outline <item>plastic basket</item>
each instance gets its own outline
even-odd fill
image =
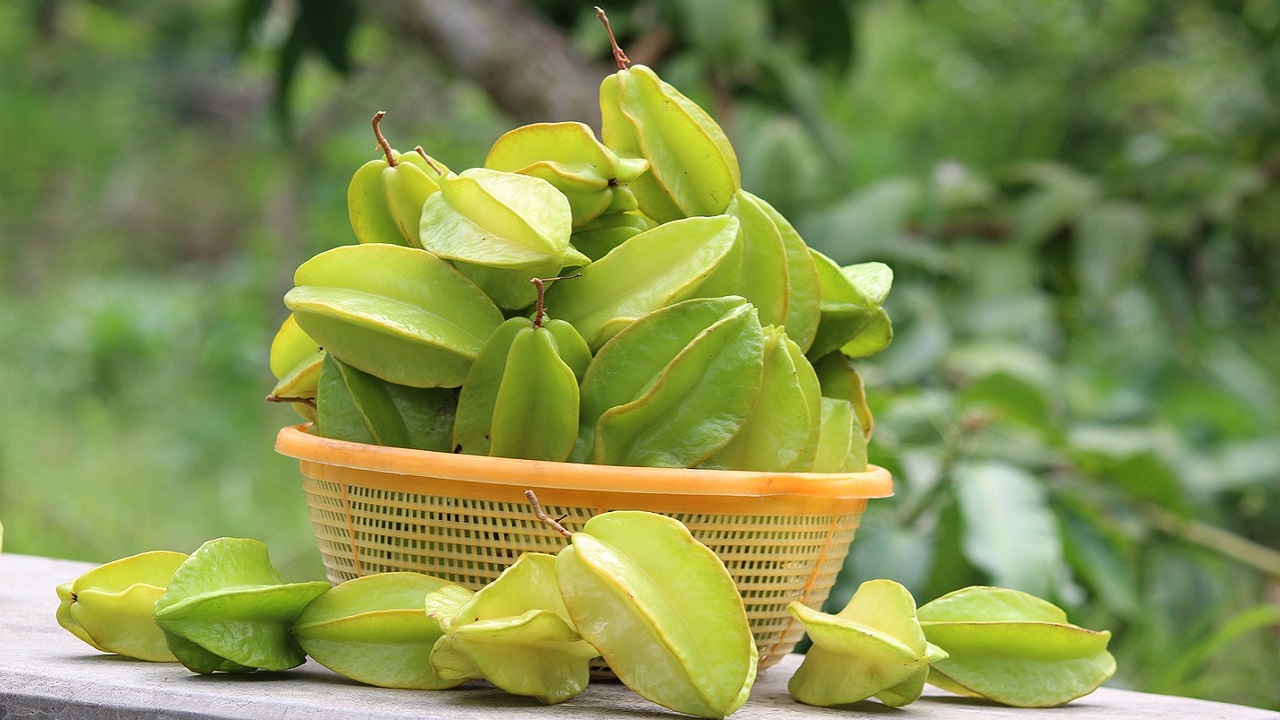
[[[594,515],[611,510],[646,510],[676,517],[723,560],[741,592],[760,653],[761,669],[788,655],[804,632],[785,610],[792,600],[820,608],[834,583],[868,500],[893,494],[890,473],[877,466],[858,474],[775,473],[623,467],[548,462],[431,452],[360,444],[320,438],[301,425],[281,429],[275,449],[298,460],[317,541],[330,581],[335,583],[379,572],[418,571],[476,589],[493,580],[524,551],[555,553],[568,542],[535,517],[523,492],[533,490],[548,513],[574,531]]]

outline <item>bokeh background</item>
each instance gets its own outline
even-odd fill
[[[872,504],[832,603],[840,607],[861,580],[886,576],[904,582],[921,602],[963,585],[986,582],[1029,590],[1064,605],[1078,624],[1113,630],[1119,686],[1280,708],[1280,111],[1280,6],[1272,0],[641,0],[606,7],[632,60],[649,64],[720,119],[739,151],[745,186],[781,208],[811,244],[843,263],[884,260],[897,272],[888,307],[897,333],[888,351],[861,364],[877,419],[871,459],[895,472],[897,497]],[[368,119],[378,109],[396,147],[422,146],[455,169],[478,164],[498,134],[528,120],[595,119],[595,88],[611,67],[607,44],[589,4],[556,0],[214,0],[167,4],[128,0],[14,0],[0,4],[0,511],[6,550],[101,562],[153,548],[188,550],[221,534],[262,538],[290,579],[321,577],[294,465],[271,451],[275,431],[295,416],[262,400],[272,383],[265,360],[294,266],[317,251],[353,241],[345,209],[345,184],[359,164],[376,156]]]

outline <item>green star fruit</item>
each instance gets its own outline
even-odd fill
[[[598,351],[582,380],[581,419],[575,456],[600,464],[663,467],[695,467],[728,444],[743,425],[760,395],[764,368],[764,333],[754,307],[738,296],[691,300],[654,311],[620,332]]]
[[[153,551],[117,560],[90,570],[76,579],[58,586],[57,591],[60,603],[56,616],[59,625],[100,651],[153,662],[177,662],[154,618],[154,603],[164,594],[174,572],[188,558],[183,552]]]
[[[745,703],[756,676],[758,654],[740,595],[721,559],[692,536],[684,525],[669,517],[641,511],[614,511],[592,517],[556,557],[555,567],[561,596],[577,630],[603,657],[620,680],[640,695],[668,709],[705,718],[723,718]]]
[[[269,366],[277,382],[267,397],[268,402],[288,402],[305,420],[312,421],[316,419],[316,393],[324,351],[297,324],[296,319],[291,313],[284,321],[271,343],[269,354]]]
[[[933,665],[928,682],[950,691],[1017,707],[1050,707],[1063,705],[1100,687],[1116,670],[1115,658],[1106,650],[1110,637],[1109,631],[1093,631],[1070,624],[1064,611],[1051,603],[1017,590],[978,586],[955,591],[919,608],[919,617],[927,638],[948,652],[950,657]]]
[[[723,216],[697,217],[665,223],[630,237],[600,259],[582,268],[571,282],[558,282],[546,291],[547,312],[552,317],[564,320],[575,326],[593,349],[597,349],[622,328],[650,312],[686,299],[703,296],[702,286],[734,249],[739,225],[737,218]]]
[[[818,378],[799,346],[788,338],[783,327],[767,326],[764,331],[763,368],[761,386],[755,405],[729,443],[701,463],[700,467],[768,472],[810,472],[814,467],[822,416],[822,402]]]
[[[321,581],[285,584],[269,560],[266,546],[255,539],[221,538],[206,542],[176,569],[165,593],[155,603],[155,621],[163,631],[170,650],[188,669],[201,674],[216,672],[250,672],[257,669],[282,670],[302,664],[306,656],[291,635],[292,624],[307,604],[330,588],[329,583]]]
[[[810,357],[815,359],[837,350],[850,357],[864,357],[879,352],[889,345],[893,335],[891,320],[882,306],[891,288],[893,276],[891,269],[883,263],[871,262],[841,267],[818,251],[810,250],[818,271],[821,290],[820,318],[814,340],[807,352]]]
[[[787,608],[792,616],[803,623],[813,645],[787,686],[798,702],[819,706],[845,705],[874,697],[890,707],[902,707],[920,696],[929,671],[929,664],[946,654],[928,642],[917,618],[914,598],[904,586],[889,580],[874,580],[862,583],[844,609],[834,616],[793,601]]]
[[[574,627],[556,584],[556,557],[541,553],[524,553],[495,580],[483,588],[452,613],[437,613],[444,631],[431,656],[432,665],[440,676],[460,679],[483,678],[508,693],[534,697],[548,704],[562,702],[579,694],[587,685],[589,678],[589,661],[600,654],[580,636]],[[439,608],[438,600],[432,607]]]
[[[321,595],[306,606],[293,625],[293,636],[306,654],[322,665],[346,677],[366,684],[391,688],[416,689],[442,689],[456,686],[465,680],[444,680],[433,671],[430,661],[433,646],[443,633],[440,622],[425,611],[426,595],[449,585],[439,578],[411,572],[391,572],[357,578],[344,582]]]
[[[401,153],[392,149],[378,128],[386,112],[377,112],[372,119],[373,131],[384,157],[364,163],[353,176],[347,190],[348,215],[358,241],[362,243],[387,243],[401,245],[415,245],[423,206],[427,198],[439,191],[439,177],[443,171],[438,164],[418,152]]]
[[[622,158],[598,141],[590,127],[578,122],[530,123],[508,132],[496,141],[485,160],[484,167],[496,170],[520,173],[545,180],[566,196],[572,213],[572,226],[576,229],[604,214],[616,214],[635,209],[637,204],[628,184],[647,170],[648,162],[637,158]]]
[[[422,248],[453,263],[463,274],[471,278],[504,310],[518,310],[530,306],[536,300],[536,291],[530,280],[557,276],[563,268],[587,265],[591,260],[573,248],[570,242],[572,214],[568,199],[550,183],[539,177],[484,168],[473,168],[458,174],[448,174],[440,179],[441,192],[429,198],[423,206],[418,240]]]
[[[285,295],[284,302],[294,314],[301,329],[332,356],[357,369],[395,384],[417,387],[458,387],[487,337],[504,321],[501,312],[478,286],[445,261],[421,249],[376,243],[333,248],[304,262],[295,272],[295,287]]]

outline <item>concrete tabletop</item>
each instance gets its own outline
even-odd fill
[[[55,587],[93,567],[88,564],[0,553],[0,718],[115,720],[157,720],[161,718],[272,720],[361,720],[493,718],[498,719],[682,717],[646,701],[618,683],[596,682],[575,699],[549,707],[534,700],[509,696],[479,681],[447,692],[393,690],[364,686],[345,679],[312,662],[287,672],[199,676],[176,664],[145,663],[97,652],[57,626]],[[951,720],[980,717],[1025,720],[1103,718],[1178,720],[1280,720],[1280,713],[1240,706],[1104,688],[1063,708],[1043,710],[1014,709],[958,697],[930,688],[925,697],[898,711],[870,701],[840,708],[813,708],[794,703],[786,691],[787,680],[801,660],[794,655],[761,675],[747,704],[733,716],[736,720],[896,717],[902,720]]]

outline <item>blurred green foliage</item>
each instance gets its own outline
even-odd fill
[[[1280,7],[1266,0],[1132,0],[1001,3],[990,0],[645,0],[607,8],[634,60],[648,62],[723,121],[742,157],[744,185],[782,208],[812,244],[842,262],[887,261],[898,275],[888,304],[898,333],[890,350],[862,364],[877,420],[871,459],[894,471],[898,495],[872,504],[833,599],[840,606],[861,580],[885,576],[906,583],[921,602],[968,583],[1021,587],[1064,604],[1078,624],[1114,630],[1120,685],[1280,708],[1280,335]],[[8,550],[102,560],[163,546],[186,551],[217,534],[261,537],[293,575],[319,575],[295,468],[271,452],[272,433],[292,415],[260,401],[270,383],[264,358],[293,266],[317,250],[350,241],[343,193],[350,173],[373,153],[367,117],[385,108],[393,144],[422,145],[455,168],[475,164],[509,123],[480,92],[354,13],[333,14],[318,52],[306,52],[291,4],[224,1],[190,5],[44,0],[0,7],[0,154],[9,170],[0,174],[0,503]],[[583,55],[604,63],[608,53],[592,13],[566,0],[530,2],[563,27]],[[288,143],[275,125],[276,79],[290,62]]]

